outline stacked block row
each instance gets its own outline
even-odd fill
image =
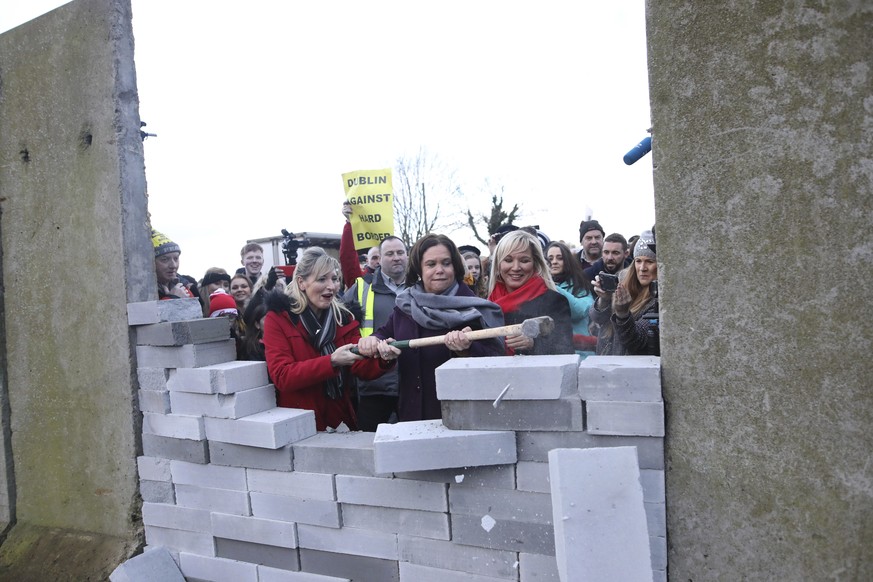
[[[143,416],[143,456],[138,459],[147,545],[168,549],[187,580],[292,581],[457,581],[473,582],[558,580],[548,452],[560,448],[636,447],[655,580],[665,579],[666,557],[664,500],[663,411],[660,434],[651,428],[651,410],[633,404],[660,402],[660,381],[657,401],[638,399],[645,382],[617,369],[636,369],[644,375],[658,374],[657,360],[624,360],[617,365],[581,365],[576,356],[455,359],[437,370],[438,394],[443,404],[443,420],[381,425],[376,433],[316,433],[312,411],[278,408],[263,362],[235,362],[226,319],[200,320],[197,300],[176,300],[129,305],[129,320],[137,329],[140,393]],[[608,403],[631,403],[631,407],[609,409]],[[591,430],[591,414],[599,415],[598,426]]]

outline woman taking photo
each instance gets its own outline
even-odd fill
[[[345,423],[352,431],[358,428],[351,397],[354,376],[366,379],[377,378],[394,364],[384,361],[393,359],[390,354],[384,359],[367,359],[350,351],[360,338],[359,326],[352,315],[336,298],[340,291],[339,264],[320,247],[308,247],[299,260],[293,277],[284,292],[274,291],[266,297],[268,311],[264,321],[263,342],[269,375],[278,392],[278,406],[314,410],[318,432]]]
[[[522,230],[516,230],[503,235],[495,250],[491,268],[490,291],[489,299],[501,306],[507,325],[520,323],[527,319],[542,316],[550,316],[554,321],[554,329],[549,335],[532,338],[520,335],[506,337],[507,354],[532,354],[537,355],[560,354],[574,354],[572,338],[573,334],[569,304],[566,298],[557,292],[544,258],[541,244],[538,238]]]
[[[567,298],[570,308],[573,333],[573,342],[577,353],[584,358],[590,355],[594,355],[597,337],[590,334],[589,327],[589,311],[595,300],[595,296],[591,283],[585,275],[580,262],[573,256],[570,250],[563,242],[551,242],[546,249],[546,258],[552,278],[556,285],[556,290]]]
[[[397,296],[394,310],[386,323],[373,334],[361,340],[358,345],[360,352],[365,355],[387,358],[398,357],[399,385],[398,417],[400,421],[420,420],[441,418],[440,404],[436,396],[435,369],[454,356],[498,356],[504,353],[502,340],[495,338],[471,341],[464,332],[503,325],[502,313],[497,305],[474,295],[473,291],[464,283],[465,265],[454,243],[444,235],[428,234],[415,243],[409,254],[406,289]],[[393,340],[407,340],[440,335],[446,336],[443,344],[416,348],[399,349],[390,345]]]
[[[635,245],[633,264],[622,272],[623,278],[613,292],[604,289],[599,276],[594,279],[594,290],[598,297],[590,311],[592,321],[600,325],[596,351],[597,355],[660,355],[657,279],[658,270],[653,231],[644,231]]]

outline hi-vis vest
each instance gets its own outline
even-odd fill
[[[371,291],[371,285],[365,281],[363,277],[359,277],[356,281],[357,289],[357,299],[364,312],[364,319],[361,325],[360,332],[362,338],[371,335],[374,331],[374,295]]]

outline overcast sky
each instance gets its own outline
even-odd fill
[[[145,140],[145,160],[152,225],[182,246],[182,272],[200,278],[208,267],[237,268],[240,248],[249,239],[280,235],[280,231],[341,232],[342,172],[392,167],[397,157],[423,148],[457,171],[470,209],[485,214],[491,199],[477,194],[484,179],[504,186],[505,205],[520,204],[523,213],[517,224],[537,224],[552,238],[578,245],[578,225],[589,209],[609,233],[636,234],[654,223],[651,154],[629,167],[621,157],[644,137],[650,125],[643,0],[596,3],[544,0],[535,4],[479,0],[335,2],[132,0],[140,116],[157,137]],[[65,3],[55,0],[0,0],[0,31],[4,31]],[[458,244],[476,244],[470,232],[448,232]]]

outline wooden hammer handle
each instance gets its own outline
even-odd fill
[[[466,332],[467,337],[472,341],[483,339],[509,336],[510,335],[517,335],[522,333],[522,324],[517,324],[509,325]],[[389,344],[400,349],[408,347],[414,348],[427,346],[440,345],[445,343],[445,335],[435,336],[405,340],[399,340]]]

